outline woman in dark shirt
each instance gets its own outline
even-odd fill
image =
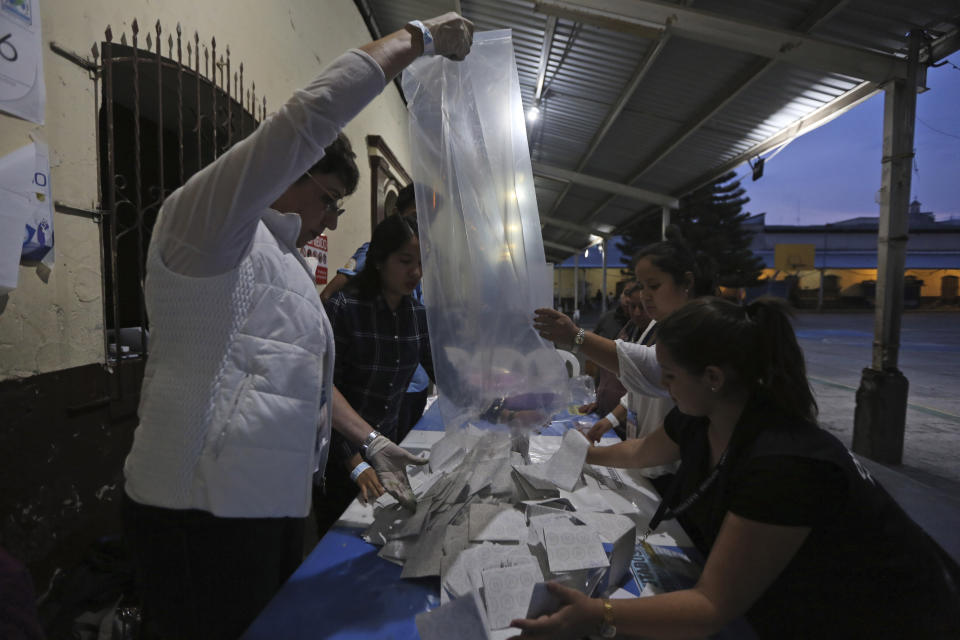
[[[665,384],[676,404],[662,428],[645,438],[589,450],[587,463],[621,467],[642,467],[682,460],[675,485],[663,498],[664,507],[650,524],[682,514],[686,528],[708,560],[694,588],[635,600],[597,600],[558,585],[550,586],[566,605],[553,615],[513,622],[527,638],[575,638],[590,632],[658,637],[708,636],[743,614],[763,638],[960,638],[960,601],[950,573],[957,567],[901,509],[837,439],[817,426],[815,401],[806,378],[804,362],[783,302],[761,299],[744,308],[712,297],[691,302],[665,319],[658,330],[657,354]]]
[[[405,392],[418,365],[423,365],[432,380],[433,376],[425,309],[412,295],[422,276],[418,229],[416,219],[393,215],[381,222],[374,230],[363,269],[348,285],[323,302],[335,336],[336,353],[334,369],[334,385],[357,413],[378,432],[392,440],[397,440],[400,408]],[[334,434],[322,489],[315,491],[314,502],[318,533],[322,536],[358,494],[362,502],[372,501],[384,493],[381,477],[363,461],[359,447]]]

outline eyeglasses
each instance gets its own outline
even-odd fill
[[[335,197],[323,184],[308,171],[307,170],[306,175],[323,191],[326,202],[326,212],[333,213],[338,217],[346,211],[342,207],[342,198]]]

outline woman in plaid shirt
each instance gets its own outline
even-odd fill
[[[375,227],[363,269],[348,285],[323,302],[335,335],[336,352],[333,383],[354,409],[381,434],[393,440],[397,437],[400,406],[411,378],[418,365],[422,365],[433,380],[433,371],[425,309],[412,295],[422,276],[418,227],[415,219],[394,214]],[[323,535],[358,494],[362,502],[374,500],[385,492],[375,471],[364,462],[355,444],[334,434],[323,489],[316,492],[314,503],[319,534]]]

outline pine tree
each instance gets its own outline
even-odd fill
[[[742,287],[754,285],[764,266],[762,260],[749,249],[753,232],[742,227],[742,222],[751,215],[742,211],[743,206],[750,201],[735,174],[731,171],[721,176],[715,181],[693,192],[681,199],[679,209],[671,213],[671,223],[679,227],[683,237],[692,249],[710,255],[716,262],[719,284],[729,287]],[[623,234],[623,242],[617,245],[627,260],[645,246],[661,239],[661,222],[659,216],[647,216]]]

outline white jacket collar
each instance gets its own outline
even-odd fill
[[[285,213],[272,209],[267,209],[261,220],[282,246],[295,254],[309,276],[313,278],[314,274],[296,246],[296,242],[300,231],[302,220],[299,214],[293,213]]]
[[[301,226],[301,219],[299,215],[294,213],[283,213],[273,209],[267,209],[261,219],[275,237],[287,248],[292,250],[296,250],[296,242]]]

